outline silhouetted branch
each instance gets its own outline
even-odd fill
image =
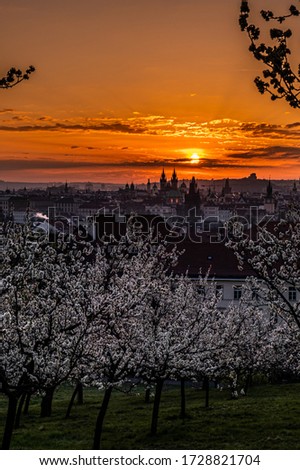
[[[13,67],[8,71],[4,77],[0,79],[0,88],[5,89],[12,88],[21,82],[25,80],[28,80],[31,74],[35,71],[35,67],[31,65],[26,69],[25,73],[19,69],[17,69]]]
[[[290,61],[291,51],[288,46],[288,40],[292,35],[292,29],[270,28],[269,31],[271,41],[269,45],[259,41],[261,33],[260,28],[253,24],[249,23],[250,9],[248,1],[242,1],[241,6],[239,22],[241,30],[246,32],[250,41],[250,45],[249,50],[257,60],[262,62],[267,67],[263,70],[262,77],[258,76],[254,81],[260,94],[269,93],[273,101],[284,98],[292,108],[300,108],[300,64],[296,72],[292,67]],[[289,18],[299,16],[300,12],[294,5],[291,5],[287,14],[281,16],[277,16],[271,11],[262,10],[260,13],[262,18],[266,22],[274,21],[281,24]]]

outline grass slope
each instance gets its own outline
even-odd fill
[[[143,391],[139,390],[127,395],[117,392],[113,393],[105,422],[102,449],[259,449],[300,449],[300,384],[256,386],[250,390],[249,396],[230,401],[228,391],[220,392],[212,389],[209,409],[204,409],[204,391],[192,388],[187,389],[187,410],[189,417],[184,421],[179,418],[179,388],[172,386],[166,387],[163,392],[159,418],[159,429],[156,437],[149,437],[152,404],[144,404]],[[39,418],[40,399],[35,398],[30,405],[30,416],[22,417],[21,428],[14,432],[11,449],[91,449],[94,427],[102,395],[99,391],[88,389],[84,391],[85,404],[74,408],[70,419],[64,419],[67,404],[72,391],[70,387],[63,387],[56,393],[53,406],[53,417],[43,419]],[[7,400],[0,395],[0,433],[3,429]]]

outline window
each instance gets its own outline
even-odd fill
[[[234,286],[234,300],[240,300],[242,295],[242,286],[238,285],[240,286]]]
[[[296,301],[297,297],[297,295],[296,288],[294,287],[289,287],[288,296],[289,301]]]

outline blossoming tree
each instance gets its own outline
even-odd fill
[[[87,327],[87,318],[84,311],[77,308],[77,299],[84,277],[85,265],[84,260],[90,249],[80,250],[76,242],[59,240],[53,245],[35,235],[28,225],[22,226],[16,225],[8,228],[5,234],[5,244],[1,253],[2,261],[1,266],[3,310],[3,320],[1,342],[2,351],[0,369],[0,380],[3,392],[7,395],[9,402],[6,426],[2,447],[8,448],[14,423],[17,403],[22,394],[30,392],[38,392],[42,394],[42,417],[50,414],[53,393],[56,387],[67,379],[74,368],[82,353],[83,340]]]

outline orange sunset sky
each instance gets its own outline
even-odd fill
[[[249,53],[247,37],[240,32],[238,24],[240,0],[0,0],[0,35],[2,47],[0,69],[0,77],[12,66],[24,68],[33,63],[37,70],[28,81],[10,90],[0,90],[0,179],[8,181],[86,181],[119,183],[157,181],[164,165],[168,177],[175,166],[180,179],[194,175],[198,178],[242,177],[256,171],[258,178],[298,178],[300,174],[300,110],[294,110],[285,102],[271,102],[268,96],[260,96],[252,81],[263,69]],[[290,7],[291,0],[252,0],[253,13],[271,7],[281,13]],[[293,60],[300,62],[299,37],[294,33],[291,45],[295,44]],[[288,25],[300,31],[300,18],[294,18]]]

